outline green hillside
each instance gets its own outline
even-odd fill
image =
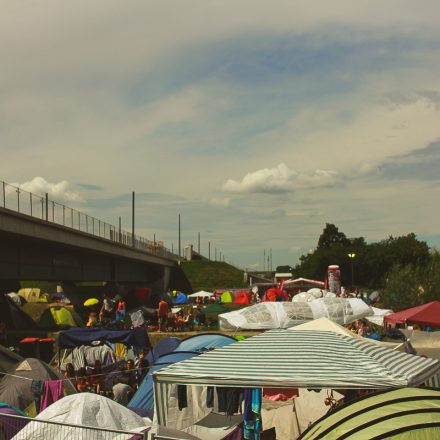
[[[216,262],[203,259],[204,260],[195,260],[181,263],[181,267],[185,275],[189,281],[194,291],[204,290],[211,291],[216,288],[234,288],[247,287],[246,282],[245,284],[243,278],[244,272],[224,262]]]

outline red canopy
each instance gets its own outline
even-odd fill
[[[237,304],[248,304],[250,303],[249,299],[249,295],[247,291],[246,291],[239,293],[235,298],[233,302]]]
[[[440,301],[435,301],[423,305],[412,308],[388,315],[384,317],[384,323],[411,324],[415,324],[428,325],[436,327],[440,327]]]

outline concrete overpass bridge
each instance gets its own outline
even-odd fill
[[[161,242],[147,240],[71,208],[40,196],[35,195],[1,182],[0,187],[0,283],[10,280],[36,280],[69,282],[82,281],[102,281],[120,283],[139,283],[159,286],[163,288],[168,287],[171,271],[178,266],[179,257],[165,248]]]

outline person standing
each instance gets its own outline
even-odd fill
[[[162,299],[159,303],[157,312],[158,316],[159,332],[161,331],[165,331],[166,329],[167,319],[169,312],[169,306],[167,302]]]

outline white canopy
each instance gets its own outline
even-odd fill
[[[186,297],[190,298],[205,297],[209,297],[213,296],[213,293],[205,291],[202,290],[202,291],[197,292],[189,295]]]
[[[286,328],[301,324],[322,317],[326,317],[339,324],[346,324],[372,314],[372,309],[360,299],[354,298],[320,298],[307,302],[265,302],[250,306],[242,309],[219,315],[220,330],[252,329],[267,329]]]
[[[419,385],[435,376],[440,371],[440,361],[399,352],[375,345],[363,340],[328,331],[304,331],[272,330],[236,343],[225,346],[178,363],[153,373],[155,394],[156,412],[159,424],[166,424],[167,414],[168,385],[173,384],[252,388],[261,387],[356,389],[381,389]]]

